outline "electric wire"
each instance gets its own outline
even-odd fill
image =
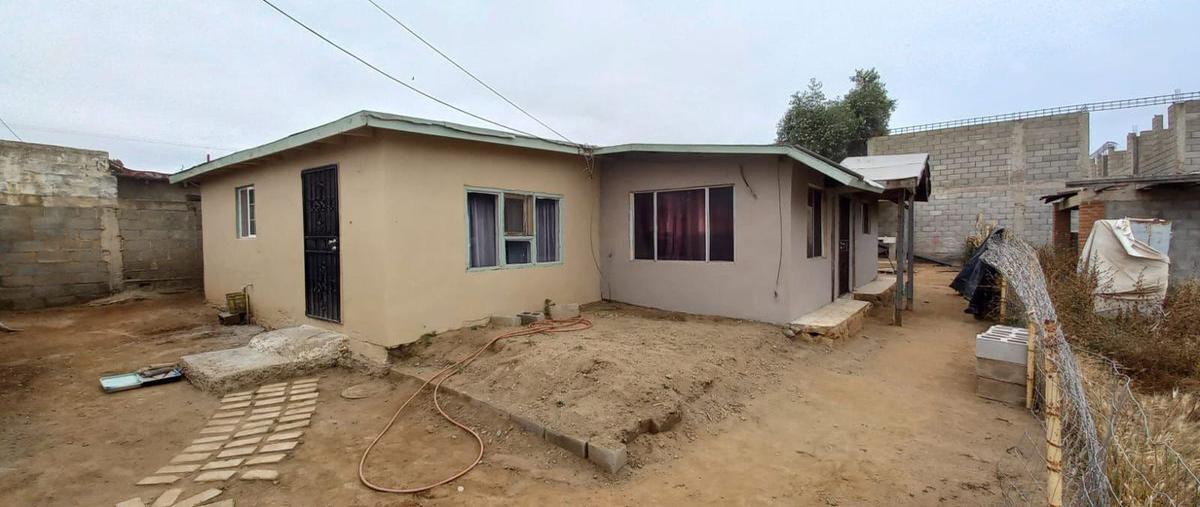
[[[15,132],[9,124],[0,117],[0,124],[3,124],[10,133],[20,142],[24,142],[22,138]]]
[[[473,118],[504,129],[544,141],[554,142],[515,127],[510,126],[474,113],[452,104],[405,82],[361,57],[330,39],[293,16],[269,0],[260,0],[280,14],[318,38],[377,73],[417,94],[446,107]]]
[[[414,37],[479,84],[510,105],[540,125],[571,144],[578,144],[531,113],[485,82],[427,40],[374,0],[366,0],[378,10]]]

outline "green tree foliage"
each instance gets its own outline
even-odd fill
[[[896,106],[896,101],[888,97],[885,85],[874,68],[866,70],[858,69],[850,79],[854,85],[844,98],[830,99],[823,93],[822,83],[812,78],[806,91],[792,94],[788,109],[777,125],[777,143],[803,146],[835,161],[839,161],[847,156],[866,155],[867,138],[887,134],[890,117]]]

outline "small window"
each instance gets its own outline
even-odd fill
[[[237,238],[256,238],[255,192],[253,185],[236,188],[236,204],[237,234]]]
[[[709,188],[633,193],[631,205],[631,237],[633,258],[643,260],[720,261],[734,261],[734,225],[733,186],[722,186]]]
[[[862,203],[861,206],[862,234],[870,234],[870,208],[868,203]]]
[[[560,213],[560,198],[529,193],[511,193],[502,191],[472,190],[467,192],[468,244],[468,268],[481,268],[561,262]]]
[[[808,207],[807,258],[814,258],[824,256],[823,247],[823,207],[824,199],[822,190],[814,188],[810,188],[808,194]]]

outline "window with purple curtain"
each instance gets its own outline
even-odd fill
[[[467,197],[468,219],[469,267],[489,267],[498,265],[497,250],[497,196],[493,194],[474,192],[468,192]]]
[[[705,260],[706,255],[705,248],[706,223],[705,216],[705,189],[658,192],[656,200],[657,223],[657,259],[662,260]]]
[[[554,262],[559,261],[559,203],[558,199],[542,198],[536,198],[535,207],[537,254],[537,262]]]

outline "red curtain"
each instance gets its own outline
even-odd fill
[[[658,260],[705,260],[705,189],[692,190],[661,192],[657,194],[657,240]]]

